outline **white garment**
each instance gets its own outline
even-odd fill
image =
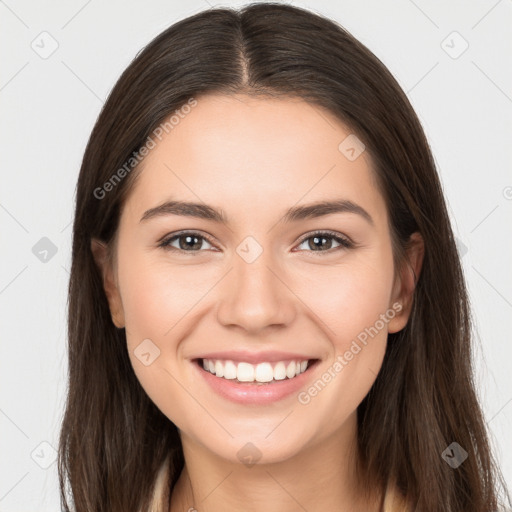
[[[160,468],[157,475],[152,501],[148,510],[148,512],[169,512],[167,503],[169,500],[168,491],[170,486],[168,470],[168,459],[166,459]]]

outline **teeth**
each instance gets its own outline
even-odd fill
[[[270,363],[261,363],[256,366],[255,375],[255,380],[258,382],[271,382],[274,378],[273,369]]]
[[[274,374],[274,379],[277,380],[284,380],[286,377],[286,368],[284,363],[282,362],[278,362],[274,368],[273,372]],[[307,367],[307,361],[305,366]],[[301,368],[302,370],[302,365]]]
[[[216,361],[215,364],[215,374],[219,377],[223,377],[224,373],[224,368],[221,362],[220,361]]]
[[[232,362],[228,360],[224,366],[224,378],[227,379],[232,380],[237,378],[237,369],[236,365]]]
[[[286,370],[286,374],[288,378],[292,378],[295,376],[296,372],[296,366],[295,362],[290,362],[287,367]]]
[[[202,359],[203,369],[218,377],[230,380],[236,379],[240,382],[250,382],[267,383],[276,380],[283,380],[287,378],[291,379],[300,374],[305,372],[308,367],[308,360],[271,363],[265,362],[255,365],[245,362],[240,362],[236,364],[232,361],[212,360]]]
[[[255,369],[253,365],[246,363],[242,362],[238,364],[237,371],[237,379],[242,382],[254,382]]]

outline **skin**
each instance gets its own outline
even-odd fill
[[[106,246],[94,239],[90,245],[103,276],[114,324],[126,328],[127,346],[135,373],[147,394],[180,431],[186,463],[172,496],[171,512],[188,510],[193,507],[202,512],[261,511],[332,510],[378,512],[380,495],[364,499],[355,476],[356,409],[370,389],[382,364],[388,332],[401,331],[409,318],[416,275],[420,273],[423,251],[421,237],[415,233],[408,264],[394,271],[386,205],[375,183],[367,151],[351,162],[337,147],[351,132],[331,113],[297,99],[257,99],[244,96],[207,95],[198,99],[198,105],[151,150],[122,210],[113,266],[108,263]],[[190,358],[216,350],[281,350],[308,354],[320,360],[308,382],[313,382],[350,348],[352,341],[398,301],[402,308],[306,406],[298,402],[296,394],[266,406],[235,404],[215,394],[198,376]],[[373,226],[357,213],[338,213],[284,224],[281,219],[288,207],[343,198],[358,204],[372,216]],[[140,222],[145,211],[172,199],[205,203],[223,211],[231,222],[226,226],[209,220],[173,215],[158,216]],[[160,239],[180,230],[193,230],[211,237],[214,243],[200,238],[197,252],[172,252],[157,246]],[[312,239],[303,237],[317,229],[330,230],[355,242],[355,247],[343,248],[331,237],[317,251]],[[160,349],[160,356],[147,367],[133,354],[139,343],[148,338]],[[235,252],[246,236],[253,236],[264,252],[250,264]],[[262,453],[257,465],[249,467],[241,463],[236,453],[249,441]],[[177,238],[171,245],[180,248]]]

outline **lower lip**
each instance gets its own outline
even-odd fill
[[[199,365],[197,361],[193,361],[193,365],[215,392],[221,396],[236,403],[261,405],[279,401],[297,392],[304,387],[311,377],[313,372],[313,368],[317,365],[318,359],[311,362],[306,371],[291,379],[286,379],[265,384],[249,383],[239,383],[235,380],[230,380],[218,377],[205,370]]]

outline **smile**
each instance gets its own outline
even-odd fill
[[[269,383],[273,381],[278,381],[294,378],[307,370],[309,362],[308,360],[293,360],[272,362],[262,362],[258,364],[253,364],[246,362],[240,362],[236,363],[230,360],[223,360],[204,359],[197,361],[202,365],[203,369],[220,378],[241,383]]]
[[[262,406],[288,398],[290,399],[311,382],[316,376],[320,361],[319,359],[308,359],[295,357],[291,359],[289,355],[283,354],[279,357],[275,352],[268,359],[261,354],[253,357],[252,364],[244,360],[252,357],[243,357],[239,352],[233,359],[223,358],[220,354],[206,358],[196,358],[192,360],[194,371],[198,372],[199,381],[204,383],[217,395],[232,402],[245,405]]]

